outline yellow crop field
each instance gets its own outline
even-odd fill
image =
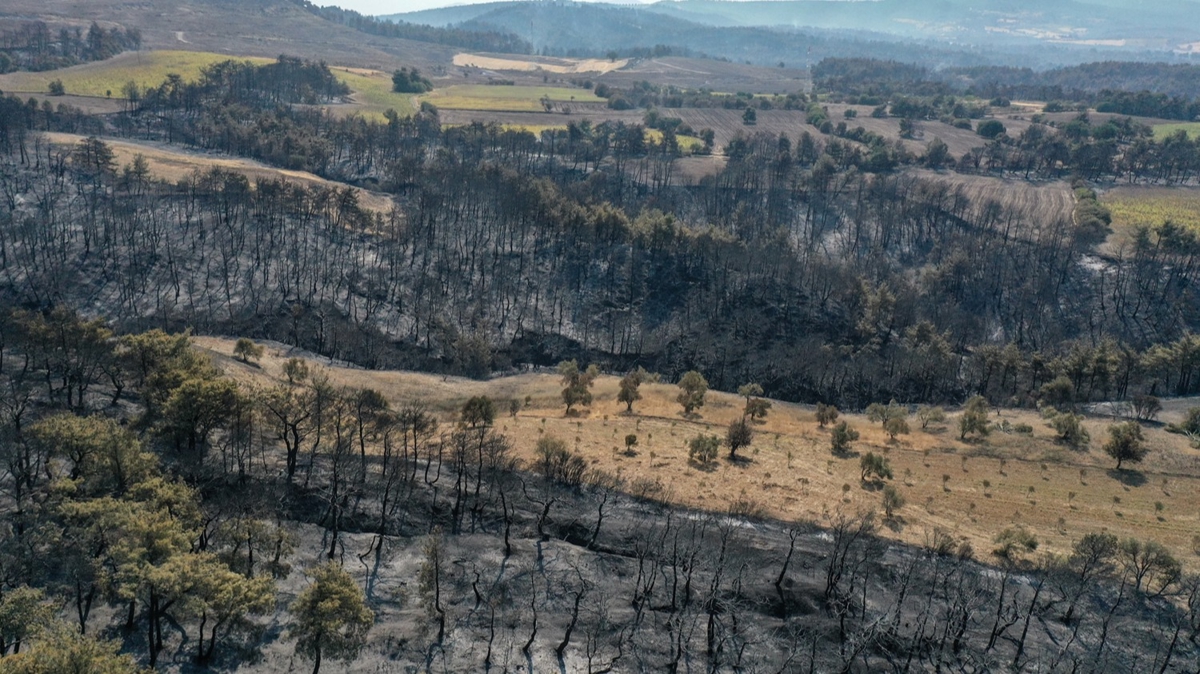
[[[178,74],[186,81],[195,81],[204,67],[232,59],[249,61],[260,64],[269,63],[272,59],[258,58],[246,58],[208,52],[172,51],[148,51],[144,52],[127,52],[110,59],[48,72],[18,72],[0,75],[0,90],[10,93],[46,93],[51,80],[61,80],[68,95],[120,98],[122,86],[131,81],[143,88],[161,84],[169,74]]]
[[[544,110],[542,100],[547,99],[557,104],[574,102],[585,103],[605,102],[588,90],[554,87],[474,85],[453,85],[445,88],[438,88],[431,92],[422,96],[421,100],[430,102],[440,108],[457,109],[533,112]]]
[[[1101,197],[1101,202],[1111,210],[1114,230],[1120,233],[1141,225],[1154,226],[1169,220],[1177,224],[1200,230],[1200,189],[1193,188],[1135,187],[1120,187],[1105,192]]]
[[[1159,140],[1171,135],[1180,130],[1185,131],[1189,137],[1193,139],[1200,138],[1200,122],[1183,122],[1179,123],[1160,124],[1152,126],[1154,137]]]

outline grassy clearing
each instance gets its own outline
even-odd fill
[[[428,101],[440,108],[524,112],[533,112],[545,110],[541,101],[545,98],[556,103],[593,103],[605,101],[588,90],[554,87],[474,85],[454,85],[436,90],[422,96],[421,100]]]
[[[48,72],[17,72],[0,76],[0,90],[11,93],[45,93],[51,80],[60,79],[68,95],[120,98],[123,85],[133,80],[141,88],[160,85],[170,74],[178,74],[186,81],[194,81],[205,67],[230,59],[245,60],[260,64],[270,63],[272,59],[235,57],[225,54],[183,51],[149,51],[124,53],[111,59]]]
[[[1105,192],[1101,197],[1101,202],[1111,210],[1115,232],[1128,234],[1134,227],[1159,225],[1168,220],[1200,231],[1200,189],[1189,188],[1137,187],[1120,187]]]
[[[360,113],[370,117],[381,118],[386,110],[393,109],[403,117],[415,113],[414,96],[407,94],[400,94],[392,91],[392,80],[389,74],[378,71],[332,67],[331,70],[338,79],[348,85],[353,91],[354,106],[338,106],[335,110],[344,107],[349,111]]]
[[[753,445],[741,451],[744,461],[731,462],[722,455],[708,471],[688,463],[686,442],[700,432],[723,436],[726,425],[741,414],[742,398],[711,391],[699,418],[681,418],[673,385],[645,385],[631,416],[616,399],[618,378],[602,376],[593,389],[595,400],[580,416],[564,416],[557,376],[529,374],[483,382],[404,372],[381,372],[334,368],[326,370],[334,384],[376,388],[396,405],[420,401],[442,416],[444,427],[453,423],[456,411],[470,395],[487,395],[499,401],[497,427],[512,440],[519,458],[531,463],[537,439],[548,434],[562,439],[594,467],[620,476],[633,489],[657,484],[656,498],[721,512],[738,500],[754,500],[769,515],[786,520],[819,519],[825,510],[879,508],[881,492],[861,482],[858,457],[836,458],[830,453],[829,431],[818,426],[809,407],[776,402],[764,423],[757,424]],[[920,545],[935,525],[966,537],[984,558],[996,533],[1018,522],[1035,532],[1044,550],[1063,553],[1084,534],[1104,528],[1120,536],[1155,539],[1170,547],[1189,568],[1200,568],[1191,540],[1200,529],[1200,451],[1190,448],[1185,439],[1150,426],[1144,430],[1153,452],[1137,470],[1118,475],[1101,449],[1109,421],[1097,417],[1083,422],[1093,439],[1086,451],[1071,451],[1055,443],[1052,432],[1035,412],[1003,410],[990,416],[995,426],[1029,424],[1033,434],[994,432],[982,441],[960,442],[954,413],[948,424],[922,431],[911,417],[912,433],[891,441],[881,428],[857,414],[844,416],[863,436],[851,447],[857,455],[871,451],[888,457],[896,477],[892,481],[908,501],[884,535]],[[213,354],[215,362],[239,380],[267,385],[280,381],[284,353],[270,348],[260,367],[245,366],[232,358],[233,339],[198,338],[197,345]],[[508,417],[506,400],[530,400],[516,417]],[[624,437],[637,435],[636,451],[626,455]]]
[[[689,154],[699,148],[702,148],[704,144],[703,140],[697,137],[685,135],[676,135],[676,141],[679,147],[685,154]],[[663,138],[663,133],[659,129],[645,129],[645,135],[647,142],[658,144],[662,142]]]
[[[1191,139],[1200,138],[1200,122],[1182,122],[1178,123],[1159,124],[1152,127],[1155,139],[1160,140],[1181,130],[1186,132]]]

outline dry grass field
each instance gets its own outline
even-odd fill
[[[1023,222],[1046,222],[1070,218],[1075,204],[1072,191],[1067,181],[1056,181],[1033,183],[1021,180],[982,175],[962,174],[951,171],[937,172],[925,169],[914,169],[914,173],[920,177],[941,182],[961,190],[975,208],[980,208],[988,201],[998,202],[1008,211],[1015,211]]]
[[[408,372],[367,371],[327,364],[322,368],[337,385],[377,388],[395,405],[422,402],[451,425],[460,406],[471,395],[487,395],[499,401],[496,426],[511,439],[520,458],[530,462],[537,439],[550,435],[564,440],[595,468],[620,476],[631,490],[697,508],[723,511],[736,501],[754,501],[769,515],[786,520],[810,520],[836,508],[879,509],[880,492],[860,480],[858,458],[835,458],[829,450],[829,431],[818,426],[808,406],[776,402],[738,462],[720,457],[710,471],[689,463],[686,442],[700,432],[723,436],[726,425],[741,415],[742,399],[733,394],[710,392],[698,418],[683,418],[674,399],[677,389],[671,384],[643,385],[641,399],[630,416],[616,400],[618,378],[604,376],[595,383],[593,404],[576,416],[565,416],[554,374],[524,374],[484,382]],[[948,423],[922,431],[916,418],[910,418],[912,432],[894,441],[861,414],[844,416],[863,436],[853,444],[853,454],[882,453],[895,470],[894,484],[908,501],[884,533],[920,545],[936,526],[968,539],[982,554],[998,532],[1018,522],[1035,532],[1046,551],[1063,552],[1083,534],[1099,530],[1157,540],[1170,547],[1190,568],[1200,568],[1194,538],[1200,531],[1200,451],[1190,447],[1186,439],[1150,425],[1144,430],[1153,453],[1137,469],[1118,474],[1101,450],[1110,419],[1094,417],[1084,421],[1093,441],[1085,452],[1061,447],[1035,411],[1002,410],[991,415],[996,429],[985,440],[959,441],[954,412]],[[232,376],[247,384],[268,386],[280,382],[285,346],[270,345],[260,365],[245,365],[231,358],[233,339],[197,338],[195,343]],[[506,400],[529,400],[516,417],[508,416]],[[1029,435],[1001,430],[1024,422],[1035,429]],[[637,435],[636,452],[625,454],[624,437]]]
[[[606,73],[623,68],[629,64],[629,59],[623,59],[610,61],[601,59],[577,59],[538,57],[522,57],[510,55],[496,56],[467,53],[460,53],[455,55],[452,61],[455,66],[494,70],[521,72],[543,72],[561,74]]]
[[[286,170],[271,167],[249,159],[189,152],[176,146],[147,142],[143,143],[105,138],[104,142],[112,149],[118,167],[130,165],[138,154],[146,159],[149,170],[155,178],[175,183],[197,171],[206,171],[214,168],[241,173],[253,182],[257,179],[281,179],[308,186],[318,185],[323,187],[342,188],[344,184],[326,180],[308,172]],[[394,205],[390,196],[352,187],[358,193],[360,206],[380,212],[389,212]],[[79,135],[53,132],[44,134],[50,143],[61,146],[73,146],[85,138]]]
[[[542,100],[549,100],[552,104],[591,103],[604,103],[603,99],[596,97],[590,90],[556,87],[477,85],[467,84],[435,88],[432,92],[422,95],[421,100],[430,102],[439,108],[490,111],[517,111],[534,112],[544,110]]]

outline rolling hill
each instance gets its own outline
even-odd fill
[[[217,52],[241,56],[277,57],[282,53],[327,61],[333,64],[391,70],[402,64],[426,68],[436,63],[449,63],[454,50],[442,45],[371,35],[326,20],[313,14],[301,4],[287,0],[158,0],[151,4],[121,2],[116,0],[8,0],[0,8],[0,16],[37,17],[49,23],[68,20],[101,21],[141,30],[143,48]]]
[[[1188,19],[1200,6],[1193,0],[1179,0],[1138,7],[1096,0],[1077,0],[1049,5],[1019,0],[984,7],[960,0],[880,0],[873,2],[794,0],[734,2],[718,0],[683,0],[634,6],[567,2],[493,2],[400,14],[383,18],[435,25],[458,25],[498,28],[521,35],[540,49],[565,50],[647,47],[661,44],[688,48],[721,57],[765,63],[781,60],[807,64],[824,56],[868,54],[886,58],[896,53],[889,43],[899,40],[922,42],[921,53],[908,56],[932,64],[980,62],[979,48],[1003,53],[1006,61],[1031,66],[1080,62],[1108,58],[1141,60],[1170,58],[1196,39]]]

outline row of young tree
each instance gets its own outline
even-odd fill
[[[1111,671],[1188,669],[1200,654],[1200,585],[1158,544],[1088,533],[1065,555],[1037,555],[1037,536],[1018,527],[999,532],[993,550],[979,551],[944,530],[932,530],[925,549],[890,545],[875,536],[879,522],[872,514],[829,511],[814,524],[743,523],[757,511],[747,500],[726,514],[684,513],[661,504],[672,498],[660,484],[628,482],[589,468],[559,439],[541,437],[527,473],[516,462],[491,400],[473,397],[452,420],[411,405],[395,408],[377,392],[334,385],[329,374],[301,359],[285,360],[278,382],[265,389],[232,384],[181,336],[155,332],[115,337],[100,323],[61,312],[16,315],[2,346],[4,573],[0,588],[0,672],[49,672],[66,657],[115,673],[186,658],[211,666],[230,664],[282,637],[261,625],[278,620],[317,673],[323,661],[370,652],[419,667],[437,660],[452,670],[574,662],[587,671],[681,669],[688,661],[716,669],[754,668],[857,671],[973,667]],[[67,402],[60,372],[79,350],[46,342],[47,331],[93,335],[94,350],[119,366],[128,385],[99,384]],[[311,580],[292,603],[274,598],[273,584],[285,582],[301,545],[331,561],[310,570]],[[382,571],[402,558],[412,562],[407,602]],[[407,616],[388,638],[370,639],[375,615]],[[294,538],[292,519],[318,524],[325,538]],[[234,349],[249,371],[262,348],[246,339]],[[562,370],[565,386],[586,386],[587,371],[567,363]],[[348,554],[363,561],[366,579],[350,577],[337,563]],[[681,381],[681,397],[703,395],[698,375]],[[117,643],[92,641],[98,632],[117,636],[128,655],[116,656]],[[372,536],[347,539],[349,525]],[[746,388],[748,417],[758,391]],[[26,357],[35,347],[58,356]],[[867,471],[886,479],[885,463]]]

